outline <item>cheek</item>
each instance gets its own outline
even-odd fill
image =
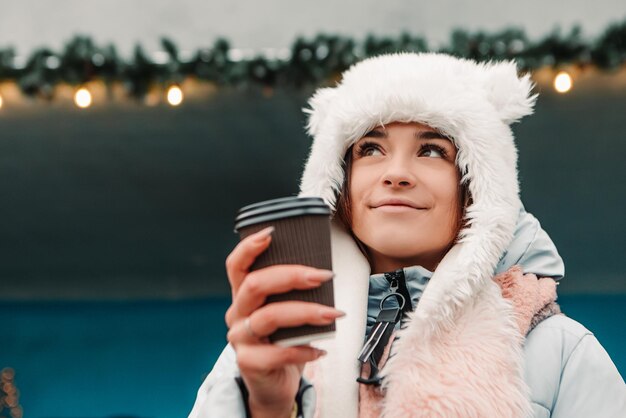
[[[444,176],[439,176],[435,178],[436,182],[433,186],[433,188],[440,211],[439,210],[439,215],[448,219],[450,221],[445,223],[452,226],[456,226],[460,212],[460,189],[459,187],[460,177],[456,170],[453,172],[449,172]]]
[[[363,171],[353,168],[351,175],[349,188],[350,198],[353,213],[358,210],[361,205],[361,202],[363,202],[367,192],[372,187],[368,187],[369,183],[367,176],[364,175]]]
[[[358,228],[362,224],[363,220],[364,212],[361,204],[360,203],[363,199],[363,193],[358,184],[352,182],[350,190],[351,216],[351,223],[354,228]]]

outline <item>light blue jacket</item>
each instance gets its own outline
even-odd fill
[[[607,353],[590,331],[574,320],[563,315],[555,315],[538,324],[527,336],[524,347],[525,361],[525,379],[530,389],[530,397],[535,418],[626,418],[626,385]],[[498,264],[495,274],[504,271],[516,264],[522,265],[524,272],[561,279],[564,274],[563,262],[550,239],[533,216],[522,210],[519,217],[514,239]],[[234,378],[239,375],[235,352],[228,344],[200,388],[189,418],[245,417],[245,409],[240,390]],[[412,300],[416,304],[430,277],[430,272],[420,267],[405,269],[407,284]],[[372,321],[384,285],[379,274],[370,277],[370,298],[368,308],[368,324]],[[304,418],[313,417],[316,394],[312,388],[304,391],[303,402]]]

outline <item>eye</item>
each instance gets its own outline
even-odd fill
[[[445,149],[437,145],[430,143],[428,143],[421,146],[420,150],[418,155],[421,156],[435,158],[444,158],[448,155]]]
[[[357,148],[357,154],[359,157],[374,156],[378,156],[382,155],[382,151],[379,145],[371,142],[364,142],[359,144]]]

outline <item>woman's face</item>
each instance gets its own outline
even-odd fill
[[[353,234],[366,246],[371,261],[373,273],[385,272],[412,265],[419,265],[432,271],[449,249],[458,232],[460,212],[460,177],[455,163],[456,147],[446,138],[430,127],[417,123],[392,123],[382,127],[376,127],[353,145],[349,190],[351,203],[351,217]]]

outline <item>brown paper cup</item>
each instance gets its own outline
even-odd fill
[[[305,198],[291,197],[261,202],[241,208],[235,220],[235,231],[239,233],[240,240],[271,225],[275,228],[269,248],[257,258],[250,270],[252,271],[276,264],[300,264],[328,270],[332,269],[330,237],[330,210],[320,198]],[[302,345],[318,339],[327,338],[335,334],[335,322],[325,326],[309,325],[279,329],[268,338],[271,342],[284,346]],[[314,289],[304,290],[295,290],[285,293],[268,296],[265,304],[291,300],[314,302],[334,307],[333,284],[331,280]]]

